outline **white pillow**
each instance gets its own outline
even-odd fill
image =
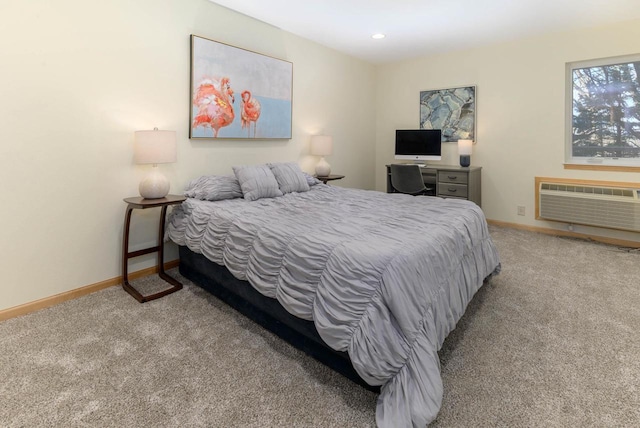
[[[268,165],[256,165],[254,166],[234,166],[233,170],[242,190],[245,200],[254,201],[263,198],[268,198],[282,196],[283,194],[274,175]]]

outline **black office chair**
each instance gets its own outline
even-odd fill
[[[390,164],[390,172],[391,184],[394,190],[401,193],[416,195],[425,195],[432,194],[433,188],[426,187],[423,178],[419,165],[401,164]]]

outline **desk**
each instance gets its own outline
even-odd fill
[[[123,245],[122,266],[123,288],[141,303],[159,298],[179,290],[183,287],[181,283],[165,273],[163,255],[164,257],[164,238],[166,211],[168,206],[178,204],[187,199],[183,196],[179,195],[167,195],[167,197],[155,199],[147,199],[140,197],[125,198],[124,200],[128,205],[125,215]],[[150,295],[144,296],[129,283],[128,278],[128,261],[129,259],[154,252],[158,252],[158,275],[165,281],[169,283],[172,287],[157,293]],[[130,222],[133,209],[145,209],[161,207],[161,213],[159,223],[157,246],[147,248],[131,252],[129,252],[129,236]]]
[[[435,187],[434,196],[449,198],[456,198],[470,200],[481,206],[481,173],[482,167],[464,167],[448,165],[429,165],[420,168],[422,173],[424,182],[427,187]],[[390,167],[386,164],[387,178],[387,193],[394,193],[395,191],[391,185],[390,172]]]

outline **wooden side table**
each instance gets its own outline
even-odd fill
[[[166,197],[155,199],[146,199],[142,197],[137,197],[125,198],[124,201],[128,204],[125,216],[124,225],[122,269],[123,275],[123,288],[141,303],[157,299],[181,289],[184,286],[179,282],[164,272],[164,239],[166,212],[168,206],[179,204],[187,198],[180,195],[167,195]],[[128,260],[148,253],[158,252],[158,276],[173,286],[155,294],[144,296],[129,283],[128,278]],[[129,235],[131,215],[134,209],[140,209],[155,208],[161,206],[161,213],[159,222],[158,237],[158,243],[156,246],[131,252],[129,252]]]
[[[327,184],[328,181],[339,180],[344,178],[346,176],[342,175],[331,175],[327,176],[316,176],[314,177],[321,181],[325,184]]]

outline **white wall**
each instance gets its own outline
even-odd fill
[[[0,102],[0,181],[3,187],[3,208],[0,212],[0,257],[4,279],[0,283],[0,310],[115,277],[121,274],[120,260],[125,197],[137,196],[137,184],[148,168],[132,164],[133,131],[155,127],[178,131],[178,163],[159,166],[171,181],[173,193],[179,193],[190,179],[206,173],[231,173],[231,165],[279,161],[299,161],[305,170],[312,171],[314,159],[307,155],[310,134],[323,132],[334,136],[334,155],[328,158],[335,172],[348,176],[336,185],[373,188],[374,176],[375,67],[320,46],[204,0],[127,0],[93,1],[77,0],[39,1],[3,0],[0,10],[1,93]],[[189,141],[189,34],[195,34],[294,62],[293,138],[287,141]],[[153,244],[158,210],[134,211],[132,250]],[[153,265],[153,256],[130,262],[130,272]],[[170,248],[168,259],[176,257],[175,248]]]
[[[117,0],[98,2],[77,0],[39,1],[4,0],[0,5],[1,96],[0,101],[0,182],[3,186],[3,208],[0,212],[1,310],[119,276],[124,208],[123,198],[137,195],[137,184],[147,169],[132,163],[133,131],[141,129],[170,129],[178,132],[178,163],[159,166],[171,178],[173,192],[178,193],[191,178],[208,173],[231,173],[231,165],[295,159],[309,172],[315,159],[307,155],[309,135],[321,132],[334,135],[335,153],[329,159],[334,172],[348,175],[338,185],[385,190],[384,164],[393,161],[393,133],[396,128],[418,127],[420,90],[475,84],[478,90],[478,135],[471,163],[483,166],[483,209],[489,219],[547,227],[562,227],[554,223],[534,221],[534,175],[639,182],[639,174],[563,170],[564,102],[564,68],[566,62],[640,52],[640,21],[540,37],[376,67],[341,54],[204,0]],[[278,141],[192,141],[188,139],[189,83],[189,34],[195,34],[290,61],[294,63],[293,139]],[[153,243],[157,212],[136,210],[132,227],[132,250]],[[640,241],[638,234],[608,232],[578,226],[578,231]],[[457,164],[456,145],[446,144],[443,164]],[[154,264],[152,256],[130,263],[131,272]],[[526,217],[516,216],[516,205],[526,205]],[[168,259],[176,257],[175,248],[170,248]]]
[[[482,166],[482,207],[488,219],[552,228],[566,227],[559,223],[534,220],[534,176],[543,176],[615,181],[640,182],[640,173],[567,170],[563,169],[564,155],[565,63],[574,61],[640,53],[640,20],[606,27],[554,34],[480,48],[380,66],[377,71],[376,134],[376,190],[384,190],[386,186],[384,165],[393,161],[394,129],[419,127],[419,91],[470,85],[477,85],[477,139],[471,165]],[[640,234],[576,226],[576,231],[621,239],[640,241]],[[452,143],[444,144],[443,164],[458,164],[457,146]],[[517,216],[517,205],[526,206],[526,217]]]

